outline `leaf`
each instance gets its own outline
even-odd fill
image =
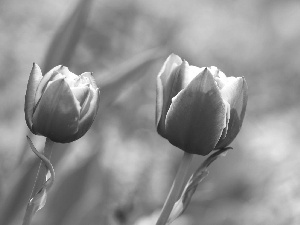
[[[86,193],[88,184],[91,182],[90,177],[90,173],[92,168],[98,163],[97,159],[100,152],[96,152],[95,154],[91,154],[85,161],[86,162],[81,162],[79,166],[75,168],[66,175],[62,176],[60,173],[62,179],[58,180],[58,181],[55,185],[56,187],[53,191],[52,196],[56,196],[53,198],[49,198],[47,203],[47,207],[51,213],[45,215],[44,225],[61,224],[67,224],[65,220],[69,218],[71,214],[75,207],[75,212],[73,216],[77,218],[78,214],[81,215],[85,210],[89,209],[91,204],[86,204],[84,196],[91,193]],[[94,198],[101,198],[101,190],[99,190],[99,195],[94,196]],[[80,206],[80,211],[76,210]],[[54,217],[50,215],[56,215]]]
[[[44,207],[44,206],[46,202],[47,197],[47,193],[45,189],[43,188],[40,192],[35,195],[34,198],[30,199],[30,200],[29,204],[33,204],[34,205],[33,214],[34,214],[39,210]]]
[[[122,63],[116,67],[117,69],[108,72],[101,78],[110,78],[105,80],[101,80],[96,77],[96,81],[101,90],[101,94],[100,107],[105,107],[116,99],[123,91],[126,87],[137,81],[142,78],[147,74],[146,72],[149,67],[160,58],[162,58],[165,54],[163,48],[153,48],[155,49],[150,49],[138,54]]]
[[[60,65],[69,66],[74,52],[86,25],[92,1],[93,0],[80,0],[72,13],[61,26],[55,35],[49,47],[44,63],[43,70],[47,72],[55,66]]]
[[[29,204],[29,205],[33,204],[33,215],[39,210],[44,207],[47,197],[47,192],[53,184],[54,183],[55,175],[53,167],[49,159],[46,158],[43,154],[38,151],[37,150],[33,144],[30,138],[27,135],[27,139],[33,152],[42,160],[48,171],[47,170],[46,176],[46,180],[45,182],[39,191],[30,199]]]
[[[192,181],[190,179],[182,194],[181,198],[176,202],[173,208],[169,218],[168,220],[168,224],[170,224],[183,213],[189,204],[193,195],[196,190],[198,185],[209,173],[207,169],[205,169],[203,170],[196,175],[198,175],[197,178]]]
[[[168,224],[170,224],[184,212],[188,206],[191,200],[193,195],[197,188],[199,184],[208,174],[208,168],[211,163],[221,156],[225,156],[228,150],[233,148],[229,147],[228,147],[219,150],[209,156],[192,175],[189,180],[180,198],[175,204],[168,220]]]

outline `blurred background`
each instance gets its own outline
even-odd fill
[[[183,152],[158,135],[154,124],[156,77],[164,61],[171,52],[175,53],[198,67],[215,65],[228,76],[245,76],[249,89],[249,97],[245,120],[241,131],[232,145],[233,149],[226,156],[219,159],[211,166],[209,175],[199,186],[186,212],[172,224],[177,225],[275,225],[300,225],[300,119],[300,78],[300,4],[298,0],[277,1],[271,0],[209,0],[168,1],[112,0],[67,0],[63,1],[55,0],[34,1],[0,0],[0,164],[0,225],[21,224],[37,170],[38,160],[27,145],[25,137],[29,132],[24,119],[24,97],[28,78],[33,62],[39,64],[44,72],[59,64],[67,65],[72,72],[79,74],[86,71],[93,71],[101,90],[101,100],[99,113],[90,131],[82,138],[74,143],[55,145],[52,160],[56,173],[56,180],[48,195],[46,206],[36,214],[32,224],[57,225],[154,225],[170,187]],[[43,148],[44,137],[31,136],[38,150]],[[194,157],[193,168],[197,167],[205,157]]]

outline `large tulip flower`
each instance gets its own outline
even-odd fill
[[[205,155],[209,154],[212,150],[226,147],[234,140],[241,128],[245,113],[247,102],[247,85],[244,77],[228,77],[216,67],[201,67],[191,66],[177,55],[171,54],[167,59],[157,77],[156,125],[158,133],[172,144],[186,152],[192,154]]]
[[[26,123],[30,130],[35,134],[44,136],[55,142],[64,143],[75,141],[85,134],[92,124],[97,112],[99,104],[99,90],[91,73],[87,72],[80,75],[79,76],[69,71],[67,67],[61,66],[57,66],[55,67],[43,76],[38,64],[34,64],[30,75],[27,87],[25,99],[25,107],[24,107]]]

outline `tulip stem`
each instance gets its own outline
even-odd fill
[[[39,193],[43,186],[45,186],[46,179],[46,175],[48,171],[48,169],[43,160],[41,160],[38,170],[36,178],[32,191],[26,210],[25,215],[23,221],[23,225],[30,225],[34,214],[35,214],[36,210],[36,205],[31,203],[31,200]],[[35,151],[33,150],[36,154],[42,155],[40,158],[42,157],[47,159],[45,160],[50,160],[53,148],[52,149],[54,142],[52,141],[48,138],[46,138],[45,147],[44,146],[44,151],[40,153],[36,153],[36,149]],[[49,163],[51,166],[51,176],[55,175],[52,166],[49,161]],[[48,183],[48,187],[52,185],[54,177],[53,177],[50,185]],[[32,143],[29,144],[33,145]],[[31,146],[33,149],[34,147]],[[29,140],[31,143],[30,139]]]
[[[168,221],[169,216],[172,210],[175,203],[179,198],[181,195],[187,181],[186,176],[187,178],[189,167],[189,165],[190,167],[193,156],[194,155],[184,152],[183,158],[182,159],[180,163],[180,165],[174,180],[173,184],[166,200],[164,204],[163,208],[156,224],[157,225],[165,225]]]

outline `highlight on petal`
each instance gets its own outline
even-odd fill
[[[63,66],[59,68],[58,71],[60,73],[64,76],[65,80],[69,85],[71,87],[75,86],[75,85],[80,78],[79,76],[75,74],[70,71],[69,71],[68,67],[64,66]]]
[[[58,73],[58,70],[64,66],[61,65],[60,65],[53,67],[53,68],[46,73],[45,73],[44,77],[47,76],[48,76],[56,72]]]
[[[166,60],[163,65],[163,66],[160,71],[158,75],[158,78],[159,76],[161,80],[163,85],[166,85],[170,76],[172,72],[177,66],[181,65],[182,61],[182,59],[178,56],[172,53]]]
[[[231,83],[231,85],[226,85],[221,91],[222,96],[230,105],[230,118],[226,137],[222,140],[220,140],[216,147],[216,149],[218,149],[223,148],[227,146],[232,142],[239,132],[241,128],[245,114],[247,103],[248,96],[247,93],[247,87],[246,80],[240,77],[235,80],[236,81]]]
[[[228,77],[226,82],[222,89],[220,91],[223,98],[225,100],[232,106],[234,105],[237,100],[237,98],[241,97],[241,91],[243,84],[243,78],[241,77]]]
[[[90,72],[85,72],[83,73],[79,76],[88,78],[89,82],[94,89],[97,90],[98,88],[98,86],[97,86],[95,78],[91,75],[94,73]]]
[[[230,117],[230,105],[227,101],[223,100],[225,107],[226,117],[224,118],[226,118],[224,122],[226,123],[224,125],[225,127],[222,132],[222,134],[220,138],[219,142],[225,138],[227,134],[228,130],[229,123]]]
[[[97,112],[99,107],[100,99],[100,93],[99,89],[96,90],[90,89],[89,94],[83,106],[82,105],[82,109],[81,113],[78,127],[78,131],[74,137],[75,139],[76,140],[80,138],[88,131],[92,124],[97,114]]]
[[[74,95],[75,96],[77,101],[79,102],[80,106],[82,106],[86,99],[88,95],[89,91],[89,87],[88,86],[85,86],[81,87],[71,87],[71,90]]]
[[[59,79],[52,82],[43,94],[39,103],[33,115],[33,130],[38,133],[47,137],[56,142],[65,143],[78,131],[78,127],[80,112],[80,107],[79,103],[75,98],[71,91],[69,86],[64,79]]]
[[[212,151],[220,138],[225,125],[226,115],[224,103],[218,88],[211,73],[206,69],[194,78],[187,87],[180,92],[177,96],[172,99],[172,103],[166,117],[166,124],[167,138],[170,142],[172,144],[191,154],[206,155]]]
[[[199,74],[205,70],[205,67],[200,68],[198,67],[189,65],[187,61],[184,61],[182,64],[179,78],[181,83],[180,86],[181,84],[180,90],[181,90],[187,87],[190,82]]]
[[[175,78],[180,66],[182,63],[182,61],[180,57],[174,54],[171,54],[166,60],[157,77],[156,100],[156,124],[158,133],[164,137],[165,137],[165,117],[171,103],[171,100],[173,96],[172,97],[170,96],[172,91],[173,82]]]
[[[35,103],[35,97],[38,86],[43,77],[42,74],[40,67],[35,63],[34,63],[31,71],[27,86],[25,97],[25,102],[24,107],[25,117],[26,123],[30,130],[32,130],[32,119]]]
[[[65,76],[75,76],[73,75],[77,76],[77,75],[71,72],[67,66],[63,66],[63,65],[57,69],[57,72],[63,74]]]
[[[37,104],[46,88],[48,83],[50,80],[54,80],[54,77],[59,76],[58,69],[62,67],[60,64],[59,66],[57,66],[52,69],[43,76],[43,78],[39,84],[39,85],[36,92],[35,99],[35,104]],[[60,79],[62,76],[63,75],[60,75]]]
[[[171,99],[179,93],[182,89],[186,88],[191,81],[199,74],[204,71],[205,68],[199,68],[194,66],[190,66],[187,61],[184,60],[176,72],[174,71],[174,75],[172,76],[171,91],[169,94],[169,99],[166,99],[170,102],[168,103],[171,104]]]

